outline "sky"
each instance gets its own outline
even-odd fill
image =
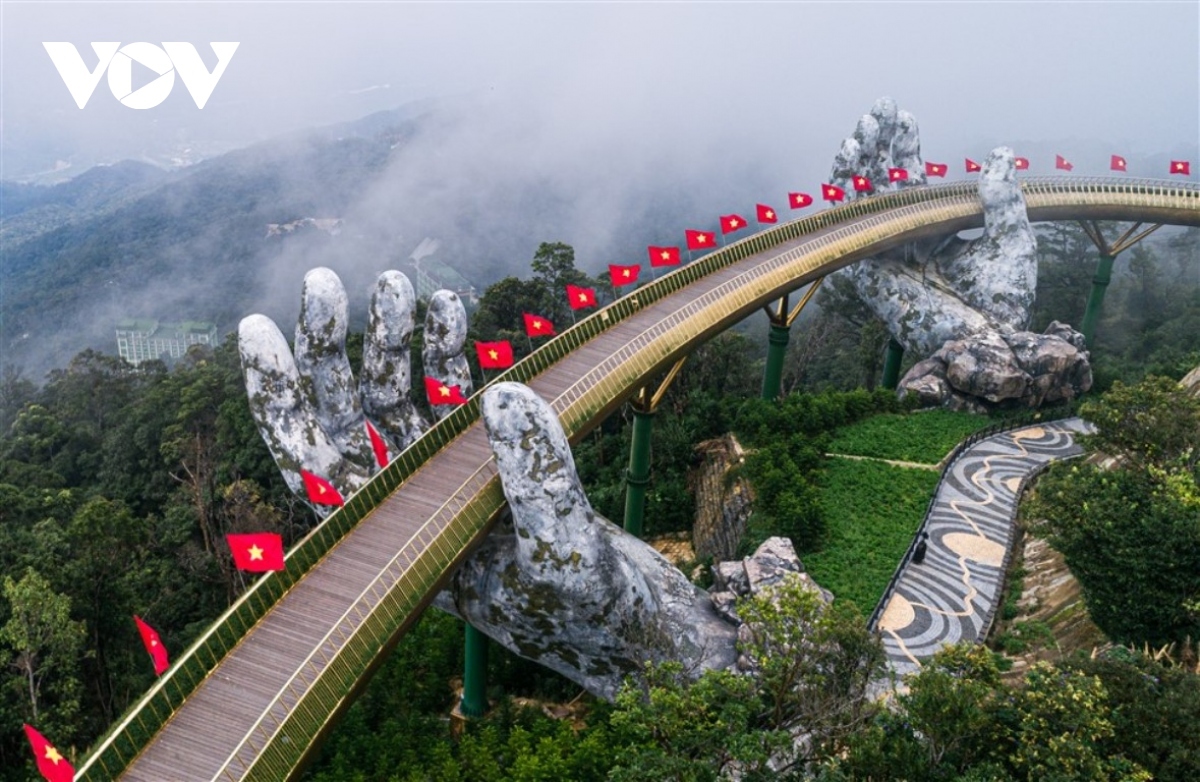
[[[755,201],[782,206],[790,190],[817,192],[841,143],[879,96],[889,96],[918,119],[924,160],[950,164],[951,178],[964,178],[963,157],[980,161],[999,144],[1031,158],[1030,175],[1052,174],[1056,152],[1073,161],[1076,174],[1107,175],[1110,153],[1130,159],[1130,175],[1167,179],[1168,160],[1192,160],[1193,176],[1200,176],[1200,1],[1184,2],[336,2],[0,2],[0,178],[48,183],[121,158],[182,165],[287,134],[406,106],[438,106],[438,119],[393,152],[386,170],[337,215],[349,225],[336,255],[301,242],[250,248],[258,280],[237,305],[285,321],[296,317],[299,281],[306,269],[326,264],[363,291],[393,247],[416,246],[427,236],[443,242],[437,259],[456,265],[481,289],[507,274],[525,275],[539,242],[560,240],[574,246],[579,268],[596,275],[609,263],[638,263],[647,244],[678,245],[683,227],[714,229],[717,214],[753,215]],[[69,42],[90,70],[99,62],[90,42],[146,47],[172,42],[193,44],[208,70],[218,62],[210,41],[239,44],[202,110],[179,74],[161,103],[141,110],[122,105],[103,76],[80,110],[42,43]],[[190,304],[193,294],[174,278],[166,283],[127,280],[116,312],[78,313],[107,330],[114,317],[182,311],[193,320],[221,319]],[[214,256],[218,247],[193,241],[178,250],[197,260]],[[129,67],[134,90],[156,75],[135,63]],[[296,187],[322,188],[300,171]],[[272,222],[297,218],[281,212]]]
[[[877,96],[890,95],[919,119],[927,156],[1027,141],[1102,139],[1128,152],[1196,158],[1200,137],[1200,2],[1093,2],[459,3],[347,2],[14,2],[0,1],[2,157],[7,178],[24,176],[60,160],[77,166],[174,148],[196,157],[301,128],[347,120],[416,100],[458,96],[537,116],[536,135],[568,160],[603,147],[643,164],[660,154],[677,159],[727,154],[742,160],[811,144],[824,162]],[[94,67],[90,41],[193,42],[209,68],[216,63],[208,41],[235,41],[240,44],[203,110],[198,109],[179,80],[163,104],[141,111],[121,105],[102,80],[83,111],[77,108],[44,48],[43,41],[70,41]]]

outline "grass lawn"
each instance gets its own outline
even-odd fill
[[[936,464],[956,445],[972,433],[994,423],[994,419],[974,414],[941,410],[931,410],[904,414],[880,414],[835,431],[829,453],[856,455],[929,464]]]
[[[879,600],[921,522],[930,497],[937,486],[939,473],[925,469],[897,467],[878,462],[834,458],[830,459],[824,475],[821,500],[828,526],[828,536],[822,551],[801,555],[805,568],[818,584],[830,590],[838,597],[854,601],[865,615],[869,615]]]

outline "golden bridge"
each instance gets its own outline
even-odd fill
[[[281,780],[294,777],[367,680],[502,511],[505,501],[480,416],[478,393],[419,439],[289,552],[286,570],[263,576],[201,636],[92,749],[77,771],[77,780]],[[912,188],[864,199],[768,229],[731,244],[634,291],[577,323],[496,379],[526,383],[553,406],[573,443],[703,342],[760,309],[846,265],[918,239],[981,227],[984,219],[975,181]],[[1200,226],[1200,184],[1130,179],[1042,178],[1022,181],[1030,221],[1081,220]]]

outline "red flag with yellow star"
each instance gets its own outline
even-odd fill
[[[486,369],[505,369],[512,366],[514,362],[513,352],[511,343],[507,341],[481,342],[476,341],[475,345],[481,368]]]
[[[840,187],[830,184],[822,184],[822,195],[823,199],[831,202],[838,201],[843,201],[845,198],[845,191]]]
[[[888,171],[889,181],[894,182],[903,181],[908,179],[909,175],[907,170],[903,168],[889,168]]]
[[[609,269],[611,280],[611,284],[615,287],[620,287],[635,283],[638,279],[640,272],[640,265],[634,265],[626,266],[609,264]]]
[[[1127,169],[1126,159],[1121,156],[1117,155],[1111,155],[1110,164],[1111,170],[1125,172]]]
[[[654,267],[677,265],[681,263],[681,254],[678,247],[668,247],[648,246],[648,253],[651,266]]]
[[[788,195],[790,208],[795,209],[803,208],[812,205],[813,201],[812,196],[806,193],[798,192],[789,192]]]
[[[756,216],[759,223],[772,224],[777,223],[777,214],[773,208],[767,205],[761,204],[756,204]]]
[[[548,319],[531,313],[523,313],[525,327],[527,336],[550,336],[556,333],[552,324]]]
[[[387,466],[390,460],[389,450],[386,441],[369,421],[364,421],[372,447],[375,458],[379,467],[383,468]]]
[[[284,569],[284,555],[281,536],[274,533],[254,533],[250,534],[227,534],[226,538],[234,559],[235,565],[238,569],[253,572],[279,571]]]
[[[344,500],[340,493],[328,480],[305,470],[301,469],[300,473],[309,499],[313,504],[329,506],[340,506],[344,504]]]
[[[39,772],[48,782],[73,782],[74,776],[74,770],[71,764],[32,726],[25,724],[24,729],[33,751]]]
[[[1170,173],[1173,174],[1190,175],[1190,161],[1184,161],[1172,160],[1170,164]]]
[[[467,400],[463,395],[459,385],[448,385],[439,380],[426,376],[425,385],[430,405],[466,404]]]
[[[1021,157],[1014,157],[1014,165],[1016,170],[1029,170],[1029,160],[1025,158]]]
[[[1059,170],[1072,171],[1074,166],[1062,156],[1056,154],[1055,168]]]
[[[576,310],[584,308],[595,307],[597,303],[594,289],[567,284],[566,291],[570,308]]]
[[[966,172],[969,173],[980,172],[981,168],[980,164],[968,158],[969,159],[965,159]]]
[[[925,167],[926,175],[931,177],[935,176],[940,178],[944,178],[948,171],[948,165],[936,163],[926,162]]]
[[[743,229],[747,226],[747,221],[739,215],[734,214],[720,216],[720,223],[722,234],[726,234]]]
[[[169,666],[168,654],[162,643],[158,633],[138,616],[134,614],[134,620],[146,650],[151,657],[156,675],[161,675]]]
[[[852,180],[853,189],[857,192],[870,192],[873,188],[871,182],[867,177],[860,175],[856,175]]]
[[[690,250],[710,249],[716,246],[716,237],[715,232],[708,232],[690,229],[685,229],[686,246]]]

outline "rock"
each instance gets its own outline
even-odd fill
[[[1186,374],[1180,381],[1181,386],[1188,390],[1191,395],[1196,396],[1200,396],[1200,365]]]
[[[743,561],[724,561],[716,563],[713,567],[714,589],[728,591],[741,595],[748,594],[750,589],[749,581]]]
[[[788,574],[803,573],[803,566],[795,551],[790,539],[783,537],[772,537],[764,541],[754,553],[743,561],[750,593],[755,594],[782,581]]]
[[[1011,349],[997,334],[989,333],[970,338],[949,342],[935,354],[946,363],[946,376],[949,383],[954,389],[995,403],[1007,400],[1023,398],[1029,389],[1031,378],[1019,365]]]
[[[694,449],[703,455],[703,462],[689,475],[689,487],[696,499],[696,511],[693,525],[692,542],[697,559],[718,562],[733,558],[745,531],[752,507],[753,493],[749,482],[741,477],[730,478],[730,472],[744,461],[744,451],[732,433],[723,437],[703,442]]]

